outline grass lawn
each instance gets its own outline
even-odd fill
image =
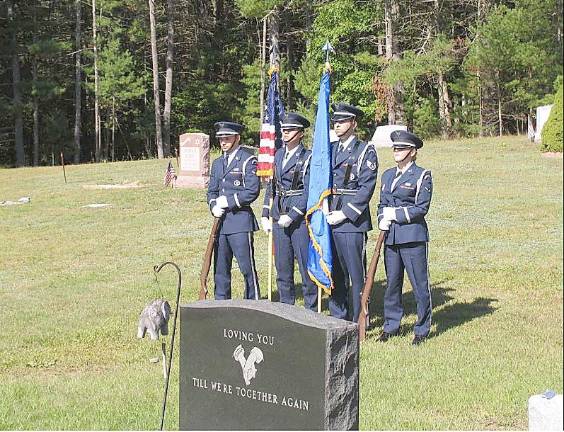
[[[159,353],[159,344],[136,339],[137,318],[143,306],[161,294],[172,300],[176,289],[176,273],[167,266],[156,281],[151,267],[171,259],[183,270],[184,289],[181,302],[197,300],[199,271],[211,222],[203,191],[162,188],[166,161],[146,161],[68,166],[66,186],[60,167],[0,169],[0,201],[30,196],[31,204],[0,207],[0,315],[3,321],[0,342],[0,429],[114,429],[137,430],[158,428],[163,388],[161,365],[148,362]],[[431,234],[430,265],[434,311],[431,339],[419,348],[411,347],[415,303],[409,285],[403,297],[407,309],[401,336],[383,345],[375,341],[382,324],[383,264],[377,274],[372,304],[376,323],[361,351],[360,428],[366,429],[527,429],[527,398],[551,388],[562,394],[563,378],[563,159],[545,158],[524,138],[491,139],[430,142],[421,150],[418,163],[433,171],[434,195],[428,219]],[[174,360],[166,428],[178,428],[178,358]],[[266,265],[266,234],[256,236],[257,263],[265,295]],[[85,185],[138,182],[144,187],[133,189],[96,190]],[[391,150],[380,150],[380,174],[392,164]],[[235,297],[242,297],[242,277],[234,271]],[[90,203],[112,204],[106,208],[83,208]],[[375,231],[369,240],[369,259],[375,242]],[[257,215],[262,201],[254,204]]]

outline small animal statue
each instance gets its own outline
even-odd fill
[[[148,330],[151,340],[155,340],[159,339],[159,331],[163,336],[168,334],[168,323],[170,316],[171,308],[167,300],[156,299],[146,306],[140,314],[137,337],[139,338],[143,338]]]
[[[243,377],[246,384],[249,385],[252,379],[255,378],[257,370],[255,365],[261,363],[264,359],[262,351],[256,347],[252,348],[247,358],[245,360],[245,353],[244,348],[240,345],[238,345],[233,354],[233,358],[240,363],[243,373]]]

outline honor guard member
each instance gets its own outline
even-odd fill
[[[240,124],[229,122],[219,122],[215,124],[216,134],[223,152],[222,156],[214,160],[211,169],[207,198],[212,214],[217,218],[221,218],[221,223],[214,251],[214,266],[215,300],[231,299],[231,275],[232,261],[234,254],[245,283],[244,299],[261,299],[254,257],[254,242],[253,233],[258,230],[258,225],[250,205],[259,197],[260,187],[260,181],[256,174],[257,159],[253,154],[240,147],[240,134],[243,128]]]
[[[361,292],[364,285],[366,262],[365,248],[368,232],[372,227],[369,203],[375,189],[378,163],[376,151],[373,146],[357,139],[355,132],[358,118],[363,114],[356,106],[340,103],[332,105],[334,129],[340,140],[332,143],[333,186],[330,212],[327,216],[327,222],[331,225],[333,245],[333,275],[334,289],[330,297],[329,306],[331,315],[337,318],[358,321],[361,305]],[[348,301],[348,286],[352,288],[352,312]]]
[[[405,269],[412,285],[417,305],[417,321],[415,325],[413,344],[417,345],[424,341],[430,332],[432,307],[428,271],[428,246],[429,236],[425,216],[429,210],[432,194],[432,179],[431,172],[415,164],[418,149],[423,146],[422,140],[412,133],[405,131],[394,131],[391,135],[393,146],[393,156],[397,166],[383,172],[380,202],[378,209],[379,228],[387,233],[385,238],[384,255],[387,283],[384,301],[384,328],[379,340],[383,342],[398,334],[403,313],[402,296],[402,288]]]
[[[275,264],[277,272],[277,286],[282,303],[295,304],[294,263],[296,257],[301,277],[305,308],[315,311],[317,307],[317,290],[307,271],[309,237],[304,217],[307,207],[309,180],[309,164],[311,157],[311,151],[305,148],[302,141],[304,134],[304,130],[310,126],[310,122],[304,117],[296,113],[287,113],[281,122],[282,136],[285,146],[276,151],[274,162],[275,166],[274,189],[271,184],[266,191],[261,222],[263,228],[265,232],[273,231],[273,238],[275,250]],[[272,210],[269,206],[273,188],[274,192]],[[271,226],[269,216],[273,216],[274,226]]]

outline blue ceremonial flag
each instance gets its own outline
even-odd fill
[[[334,285],[331,277],[332,267],[331,232],[324,212],[328,207],[327,200],[331,193],[332,177],[329,116],[330,76],[328,70],[323,74],[320,84],[317,113],[316,118],[310,167],[309,193],[307,205],[306,222],[310,239],[308,259],[308,272],[312,280],[329,295]]]

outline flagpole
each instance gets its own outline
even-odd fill
[[[270,230],[268,234],[268,244],[267,248],[268,254],[268,300],[272,301],[273,275],[273,222],[272,210],[274,199],[275,187],[274,189],[275,169],[275,164],[273,161],[272,166],[272,176],[270,180],[270,186],[271,194],[269,202],[269,216]]]
[[[272,213],[273,199],[271,195],[269,206],[270,204],[269,219],[271,229],[268,234],[268,247],[267,245],[268,251],[268,300],[272,301],[273,272],[273,233],[272,226],[273,222]]]
[[[267,264],[268,268],[267,284],[268,286],[268,300],[272,302],[273,280],[273,234],[273,223],[272,210],[274,199],[275,189],[274,185],[275,173],[275,164],[273,160],[272,165],[272,173],[270,179],[270,186],[271,194],[269,202],[269,215],[270,231],[268,234],[268,242],[267,246],[268,262]],[[270,67],[269,74],[269,78],[272,79],[272,74],[278,71],[278,67],[275,65]],[[274,116],[274,113],[271,114]],[[276,136],[274,139],[276,140]]]
[[[331,68],[329,60],[330,53],[335,51],[334,50],[328,39],[322,49],[325,54],[325,61],[324,72],[331,73]],[[322,294],[323,292],[321,286],[318,285],[318,297],[317,312],[320,313],[322,312]],[[328,208],[326,199],[323,206],[323,211],[327,214]]]

